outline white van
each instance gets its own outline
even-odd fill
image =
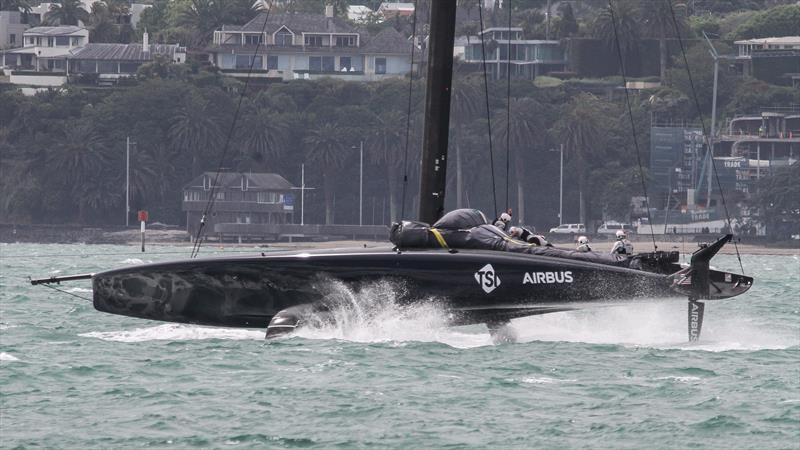
[[[615,235],[618,230],[623,230],[627,234],[632,234],[636,232],[633,226],[629,224],[624,224],[617,222],[604,222],[597,230],[597,234]]]
[[[562,224],[557,227],[551,228],[549,232],[556,234],[582,234],[586,233],[586,228],[584,224]]]

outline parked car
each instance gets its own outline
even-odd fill
[[[626,234],[631,234],[635,233],[635,229],[632,225],[628,224],[624,224],[617,222],[604,222],[597,230],[597,235],[614,235],[618,230],[622,230],[626,232]]]
[[[584,224],[563,224],[556,227],[550,229],[550,233],[559,234],[579,234],[586,233],[586,228]]]

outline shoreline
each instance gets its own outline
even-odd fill
[[[207,248],[220,249],[232,248],[249,249],[290,250],[376,248],[390,248],[394,245],[387,241],[347,240],[333,240],[329,241],[271,242],[236,243],[232,242],[207,242],[202,245]],[[747,255],[800,256],[800,244],[794,247],[788,246],[780,246],[772,247],[764,245],[737,243],[739,254]],[[669,251],[677,250],[682,255],[689,255],[699,247],[695,241],[657,241],[658,250]],[[139,249],[140,241],[131,240],[122,242],[6,242],[7,245],[11,244],[74,245],[113,245],[128,246]],[[145,243],[147,248],[172,247],[184,247],[188,248],[193,245],[185,240],[165,239],[164,240],[149,240]],[[592,250],[598,252],[609,252],[615,241],[603,241],[589,242]],[[635,252],[646,252],[652,250],[652,241],[637,240],[633,242]],[[733,243],[729,243],[720,250],[719,254],[730,255],[735,255],[737,250]],[[553,242],[554,247],[565,249],[570,249],[574,246],[568,242]]]

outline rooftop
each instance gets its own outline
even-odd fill
[[[176,52],[181,48],[177,45],[153,44],[149,45],[149,52],[144,52],[142,44],[122,44],[100,43],[90,43],[71,52],[70,59],[104,60],[133,61],[148,61],[152,59],[152,55],[164,55],[172,58]]]
[[[788,45],[800,45],[800,36],[783,36],[779,37],[757,38],[755,39],[743,40],[733,42],[738,45],[757,44]]]
[[[320,14],[293,13],[271,14],[261,13],[249,22],[242,26],[223,25],[222,31],[240,31],[260,33],[262,29],[267,33],[271,34],[277,31],[284,26],[295,34],[308,33],[356,33],[355,29],[346,21],[338,17],[330,18]],[[268,16],[269,18],[265,29],[264,26]]]
[[[32,34],[39,35],[54,36],[58,35],[60,36],[72,34],[88,30],[84,27],[72,26],[42,26],[38,27],[34,27],[29,29],[24,32],[26,36]]]
[[[228,172],[220,172],[217,181],[218,187],[236,189],[240,189],[243,179],[247,180],[249,190],[276,190],[280,191],[289,190],[294,186],[280,175],[273,173],[250,173]],[[194,179],[184,187],[185,189],[196,188],[203,188],[206,180],[211,179],[212,181],[217,174],[214,172],[206,172]]]

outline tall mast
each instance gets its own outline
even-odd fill
[[[425,111],[424,135],[420,186],[419,221],[433,223],[443,215],[445,194],[448,139],[453,60],[453,54],[456,12],[456,0],[437,0],[431,3],[431,12]]]

